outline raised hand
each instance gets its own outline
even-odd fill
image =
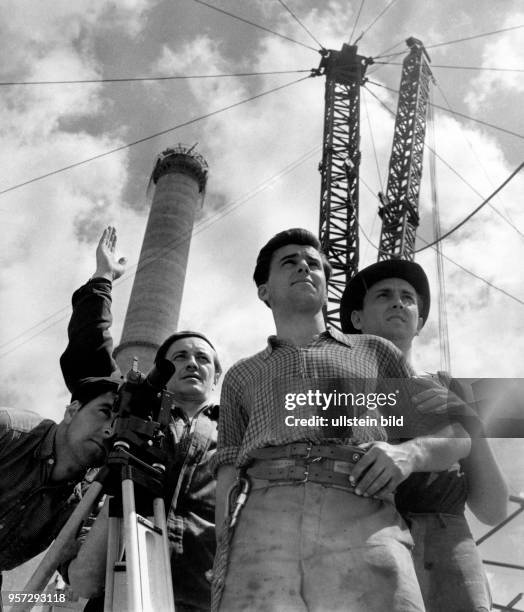
[[[108,226],[104,231],[101,237],[96,250],[96,270],[93,277],[101,277],[113,281],[119,278],[125,272],[125,268],[127,261],[125,256],[117,260],[115,254],[115,249],[117,241],[116,230],[113,226]]]

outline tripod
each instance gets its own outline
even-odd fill
[[[109,517],[104,612],[175,612],[163,491],[166,455],[163,449],[164,432],[169,422],[173,399],[171,394],[162,389],[173,373],[175,367],[165,359],[145,378],[137,369],[135,360],[126,381],[120,390],[115,405],[115,442],[104,467],[47,552],[44,558],[24,588],[25,592],[40,592],[45,588],[55,570],[63,560],[63,552],[75,537],[82,523],[92,511],[103,490],[109,494]],[[34,606],[29,602],[21,609],[28,611]]]
[[[105,591],[104,612],[143,612],[174,611],[174,604],[164,503],[159,486],[161,482],[158,477],[162,473],[158,466],[153,467],[137,459],[121,443],[110,455],[107,465],[121,464],[121,495],[112,497],[109,502],[109,523]],[[137,512],[137,506],[146,507],[146,501],[150,506],[147,514],[153,513],[151,519],[145,518]],[[135,490],[147,491],[151,499],[145,500],[143,495],[138,501]]]

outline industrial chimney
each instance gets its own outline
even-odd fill
[[[127,311],[120,344],[115,350],[115,358],[124,373],[130,369],[133,357],[138,357],[140,371],[147,372],[152,365],[156,351],[165,338],[176,331],[178,322],[190,245],[196,211],[202,207],[207,177],[207,164],[203,157],[195,152],[194,148],[179,144],[174,148],[168,148],[159,155],[152,173],[151,180],[154,185],[154,193],[136,274]]]

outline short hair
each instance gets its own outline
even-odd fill
[[[205,341],[213,350],[213,358],[216,374],[221,375],[222,373],[222,369],[216,349],[207,337],[203,333],[189,330],[184,330],[170,335],[161,345],[158,349],[154,361],[154,365],[158,364],[161,360],[166,358],[167,353],[172,344],[181,339],[189,337],[196,337]]]
[[[310,246],[317,250],[320,255],[325,276],[328,282],[331,275],[331,267],[326,256],[321,249],[321,245],[317,237],[310,231],[300,228],[291,228],[275,235],[263,246],[258,255],[253,277],[257,287],[268,281],[273,254],[275,251],[284,246],[291,244]]]

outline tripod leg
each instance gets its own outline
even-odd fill
[[[108,522],[107,556],[106,567],[104,612],[111,612],[116,609],[113,602],[123,600],[126,596],[126,587],[122,580],[118,580],[115,570],[122,554],[121,546],[122,536],[122,518],[117,516],[110,516]]]
[[[172,575],[171,571],[169,546],[167,532],[167,526],[164,500],[161,498],[155,498],[153,504],[155,524],[161,531],[161,552],[163,559],[162,573],[163,575],[163,582],[166,587],[166,602],[170,609],[174,611],[175,607],[172,585]]]
[[[127,608],[129,612],[144,612],[142,599],[141,580],[139,548],[137,525],[137,516],[135,507],[134,488],[134,483],[130,478],[122,481],[122,497],[124,537],[126,556],[127,589],[128,599],[128,604]]]
[[[48,583],[57,567],[63,560],[63,552],[71,541],[75,539],[77,533],[80,526],[90,513],[102,491],[102,483],[96,480],[91,483],[91,484],[85,495],[65,524],[39,565],[27,583],[24,588],[24,592],[28,593],[43,591]],[[22,606],[19,610],[30,610],[34,605],[29,603]]]

